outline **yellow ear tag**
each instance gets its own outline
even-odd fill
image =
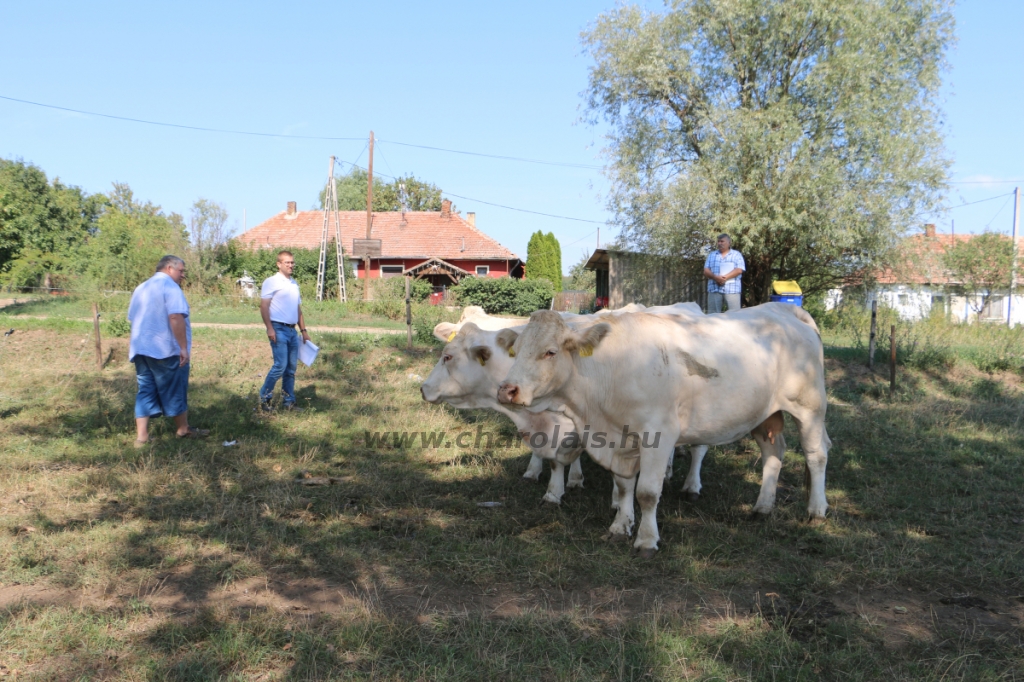
[[[447,342],[451,342],[456,336],[458,332],[457,331],[453,331],[447,338]]]
[[[485,366],[485,361],[483,357],[477,356],[477,360],[481,366]]]
[[[508,350],[508,356],[511,357],[515,357],[516,355],[514,349],[510,347]]]
[[[581,347],[579,351],[579,357],[589,357],[593,355],[593,345],[587,344]]]

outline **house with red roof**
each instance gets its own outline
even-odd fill
[[[956,293],[962,283],[944,265],[944,254],[955,244],[969,243],[976,235],[972,234],[938,234],[933,224],[925,224],[924,232],[906,237],[901,244],[901,258],[898,264],[875,273],[875,285],[868,295],[868,305],[873,299],[896,311],[902,319],[911,320],[921,319],[935,312],[942,312],[953,320],[963,322],[986,321],[1007,323],[1008,314],[1012,315],[1014,325],[1024,323],[1024,300],[1019,273],[1015,295],[1011,303],[1008,290],[993,292],[982,306],[980,298],[972,296],[970,301],[965,295]],[[831,290],[826,301],[826,307],[830,308],[842,298],[842,290]],[[1018,253],[1024,252],[1024,239],[1018,238]]]
[[[466,219],[453,210],[448,199],[442,202],[442,211],[376,212],[372,214],[370,239],[367,239],[367,217],[364,211],[339,211],[341,240],[345,257],[349,259],[358,278],[381,278],[408,276],[424,279],[439,287],[453,285],[466,276],[523,278],[525,271],[524,263],[517,255],[477,228],[474,213],[468,213]],[[235,238],[237,243],[251,249],[319,248],[324,225],[324,211],[297,211],[295,202],[288,202],[286,209]],[[333,241],[335,225],[333,214],[329,222],[328,239]],[[370,255],[370,266],[367,274],[363,257]]]

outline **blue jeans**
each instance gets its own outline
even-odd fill
[[[294,393],[295,375],[297,366],[300,337],[293,327],[282,323],[272,322],[276,335],[276,342],[271,342],[274,363],[267,375],[260,393],[261,402],[270,402],[277,380],[283,377],[282,388],[285,405],[295,404],[296,399]]]
[[[137,354],[133,359],[137,373],[137,393],[135,407],[135,417],[139,418],[160,416],[175,417],[188,411],[187,394],[190,364],[180,365],[180,359],[177,355],[167,358],[159,359]]]

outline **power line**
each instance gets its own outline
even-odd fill
[[[1013,196],[1013,191],[1007,194],[999,195],[976,201],[964,203],[949,207],[949,211],[954,209],[985,202],[990,201],[1007,196]]]
[[[355,141],[362,140],[362,137],[331,137],[292,135],[247,131],[213,128],[147,120],[95,112],[29,101],[0,95],[0,99],[46,108],[75,113],[143,124],[191,130],[207,132],[277,138],[328,140],[339,141]]]
[[[949,184],[1005,184],[1024,183],[1024,179],[1010,179],[1008,180],[993,180],[949,181]]]
[[[0,99],[45,108],[74,113],[142,124],[207,132],[274,138],[337,141],[358,141],[366,138],[360,137],[342,137],[282,134],[214,128],[148,120],[84,110],[32,101],[0,95]],[[555,166],[597,170],[602,170],[602,166],[575,163],[559,162],[457,150],[393,141],[388,141],[392,144],[435,151],[503,160]]]
[[[532,210],[514,207],[469,197],[452,193],[444,190],[443,194],[449,196],[465,200],[514,211],[547,217],[559,219],[603,225],[609,224],[606,221],[600,221],[546,213]],[[366,171],[366,168],[350,162],[343,161],[339,161],[360,169]],[[399,180],[395,177],[381,172],[376,174],[393,180]]]
[[[537,164],[555,166],[596,170],[603,170],[603,166],[575,163],[549,161],[519,157],[490,154],[451,149],[422,145],[385,140],[387,143],[408,147],[465,155]]]
[[[1004,203],[990,221],[986,224],[984,229],[987,230],[988,228],[996,219],[999,216],[1009,203],[1011,198],[1013,197],[1013,193],[1010,193],[1010,195]]]

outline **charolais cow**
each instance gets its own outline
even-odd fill
[[[566,487],[582,487],[583,480],[579,457],[584,448],[569,447],[562,449],[550,446],[556,435],[563,443],[567,437],[571,444],[574,425],[563,414],[528,415],[511,411],[496,400],[497,386],[511,368],[512,362],[505,351],[497,346],[495,328],[500,329],[497,322],[491,330],[479,329],[479,323],[489,317],[481,312],[470,317],[473,322],[441,323],[434,328],[435,336],[446,343],[440,359],[421,388],[422,397],[433,403],[446,402],[458,408],[490,408],[510,416],[522,434],[543,434],[543,438],[527,444],[534,453],[524,478],[536,480],[542,468],[542,459],[551,461],[552,475],[543,500],[550,503],[559,503]],[[700,470],[703,458],[707,451],[707,445],[691,446],[690,467],[682,489],[692,501],[698,497],[701,489]],[[682,303],[653,309],[660,314],[702,316],[699,306],[693,303]],[[587,323],[589,317],[560,313],[572,324]],[[568,486],[564,484],[564,464],[570,465]],[[617,509],[618,497],[613,485],[612,507]],[[666,468],[666,477],[671,478],[672,462],[671,457]],[[493,318],[504,322],[510,318]]]
[[[659,540],[656,517],[667,461],[677,443],[725,444],[752,432],[765,460],[761,490],[754,511],[766,515],[773,507],[785,444],[779,433],[771,444],[762,425],[778,411],[788,412],[797,422],[809,477],[809,517],[819,520],[826,514],[825,477],[829,439],[825,429],[826,398],[824,382],[823,348],[812,318],[797,306],[771,303],[722,315],[688,318],[642,313],[609,316],[586,326],[571,327],[548,310],[535,312],[523,332],[507,329],[497,332],[497,343],[516,357],[498,392],[499,402],[529,413],[556,411],[572,418],[577,433],[593,435],[582,444],[594,460],[614,473],[620,509],[608,532],[612,538],[632,535],[634,493],[643,513],[633,548],[646,558],[655,555]]]

